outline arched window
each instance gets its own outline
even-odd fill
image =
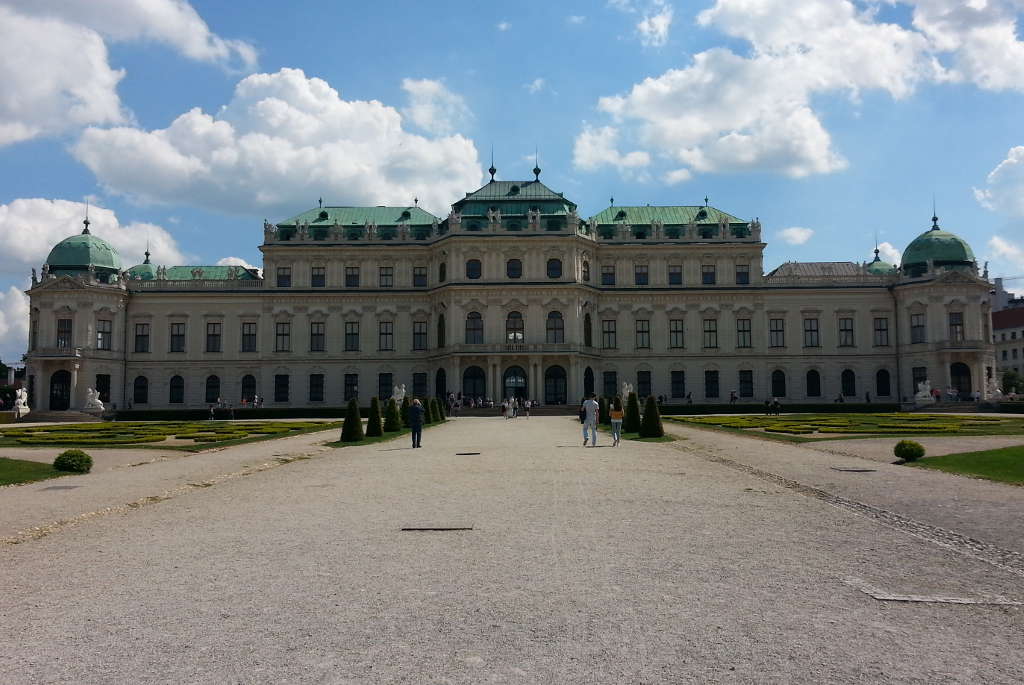
[[[438,271],[438,278],[439,282],[445,282],[447,274],[447,264],[443,262],[439,264]]]
[[[482,272],[481,261],[477,259],[471,259],[466,262],[466,276],[470,279],[480,279]]]
[[[437,348],[443,348],[446,346],[446,323],[444,314],[440,314],[437,323]]]
[[[887,370],[883,369],[876,372],[876,395],[882,397],[888,397],[891,393],[890,375]]]
[[[584,260],[582,264],[582,280],[585,282],[590,282],[590,268],[589,261]]]
[[[483,369],[477,366],[469,366],[463,373],[462,391],[464,398],[481,398],[486,396],[486,378]]]
[[[483,344],[484,340],[483,325],[482,315],[478,312],[471,312],[467,315],[465,327],[465,344]]]
[[[849,397],[856,396],[856,388],[855,375],[853,371],[848,368],[841,373],[841,383],[842,395]]]
[[[507,314],[506,325],[506,343],[513,344],[523,343],[525,338],[524,331],[524,320],[522,314],[516,310]]]
[[[205,390],[205,402],[209,404],[216,403],[220,397],[220,381],[219,377],[215,375],[207,376]]]
[[[548,368],[545,372],[544,377],[544,403],[548,405],[558,405],[567,403],[567,375],[564,368],[556,365]]]
[[[248,403],[252,403],[256,395],[256,380],[254,376],[250,374],[243,376],[241,383],[241,399]]]
[[[555,258],[547,260],[547,274],[549,278],[560,278],[562,275],[562,260]]]
[[[786,380],[785,373],[779,369],[772,372],[771,379],[771,389],[773,397],[786,397]]]
[[[148,404],[148,378],[144,376],[139,376],[135,378],[133,386],[133,402],[136,404]]]
[[[184,380],[180,375],[175,375],[170,379],[169,386],[169,404],[179,404],[184,403]]]
[[[513,279],[519,279],[522,275],[522,263],[520,259],[508,259],[506,266],[506,273],[508,278]]]
[[[811,369],[806,374],[806,395],[809,397],[821,397],[821,379],[818,371]]]
[[[587,347],[592,347],[592,328],[591,315],[587,312],[584,316],[584,331],[583,329],[584,345]]]
[[[546,343],[564,343],[564,321],[560,312],[552,311],[547,315],[546,330]]]
[[[595,379],[593,370],[589,366],[585,368],[584,375],[584,395],[588,396],[595,392]]]

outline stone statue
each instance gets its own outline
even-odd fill
[[[308,224],[304,223],[300,223],[297,227],[298,240],[302,241],[306,241],[308,238]]]
[[[462,216],[460,211],[456,210],[452,210],[448,218],[449,226],[454,228],[460,226]]]
[[[986,399],[993,400],[997,400],[1002,399],[1003,394],[999,386],[995,374],[994,376],[989,377],[986,384]]]
[[[265,220],[264,223],[264,238],[266,243],[273,242],[276,238],[276,227]]]
[[[535,209],[529,209],[527,215],[529,228],[532,230],[538,230],[540,223],[540,211]]]
[[[100,395],[98,391],[92,388],[87,388],[86,393],[86,401],[83,410],[89,412],[102,412],[105,408],[99,397]]]
[[[30,408],[28,406],[28,394],[26,389],[22,387],[16,390],[14,409],[16,420],[26,415],[30,412]]]
[[[395,385],[393,389],[393,393],[392,398],[400,405],[404,399],[406,395],[406,387],[404,383],[400,385]]]
[[[88,264],[88,280],[93,283],[96,279],[96,267],[92,264]]]
[[[918,384],[917,388],[917,392],[914,397],[916,404],[930,404],[935,402],[935,399],[932,393],[932,387],[929,379],[925,379]]]
[[[629,396],[633,391],[633,385],[623,380],[622,387],[622,396],[623,400],[627,400]]]
[[[36,269],[33,267],[31,270],[31,281],[33,286],[36,286],[38,282]]]

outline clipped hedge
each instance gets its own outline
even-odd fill
[[[373,397],[371,403],[370,410],[365,431],[365,437],[379,437],[383,435],[382,420],[380,404],[378,397]]]
[[[70,449],[64,451],[54,459],[53,466],[56,470],[74,473],[87,473],[91,471],[93,461],[90,455],[79,449]]]
[[[894,455],[899,459],[906,461],[913,461],[924,456],[925,450],[923,446],[918,442],[907,440],[900,440],[894,447]]]

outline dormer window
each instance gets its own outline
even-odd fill
[[[411,218],[411,213],[407,210],[403,210],[400,216],[402,220],[407,220]]]
[[[626,216],[627,216],[625,211],[623,210],[619,210],[615,217],[615,220],[625,220]]]
[[[511,195],[518,195],[520,191],[520,187],[517,185],[512,185],[509,191],[510,196]]]
[[[318,215],[319,220],[324,220],[328,219],[328,212],[325,210],[321,210]]]

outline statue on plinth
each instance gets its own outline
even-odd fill
[[[627,400],[629,396],[633,391],[633,385],[623,380],[622,387],[622,399]]]
[[[394,399],[397,404],[401,405],[406,395],[406,387],[404,383],[400,385],[395,385],[393,389],[392,399]]]
[[[925,379],[918,384],[916,393],[914,399],[916,404],[931,404],[936,401],[932,391],[932,387],[929,380]]]
[[[31,411],[28,405],[28,394],[26,389],[22,387],[16,390],[14,407],[15,417],[17,420],[26,415]]]
[[[96,390],[92,388],[87,388],[86,393],[86,401],[83,410],[87,412],[102,412],[105,408],[101,400],[99,399],[100,393]]]

